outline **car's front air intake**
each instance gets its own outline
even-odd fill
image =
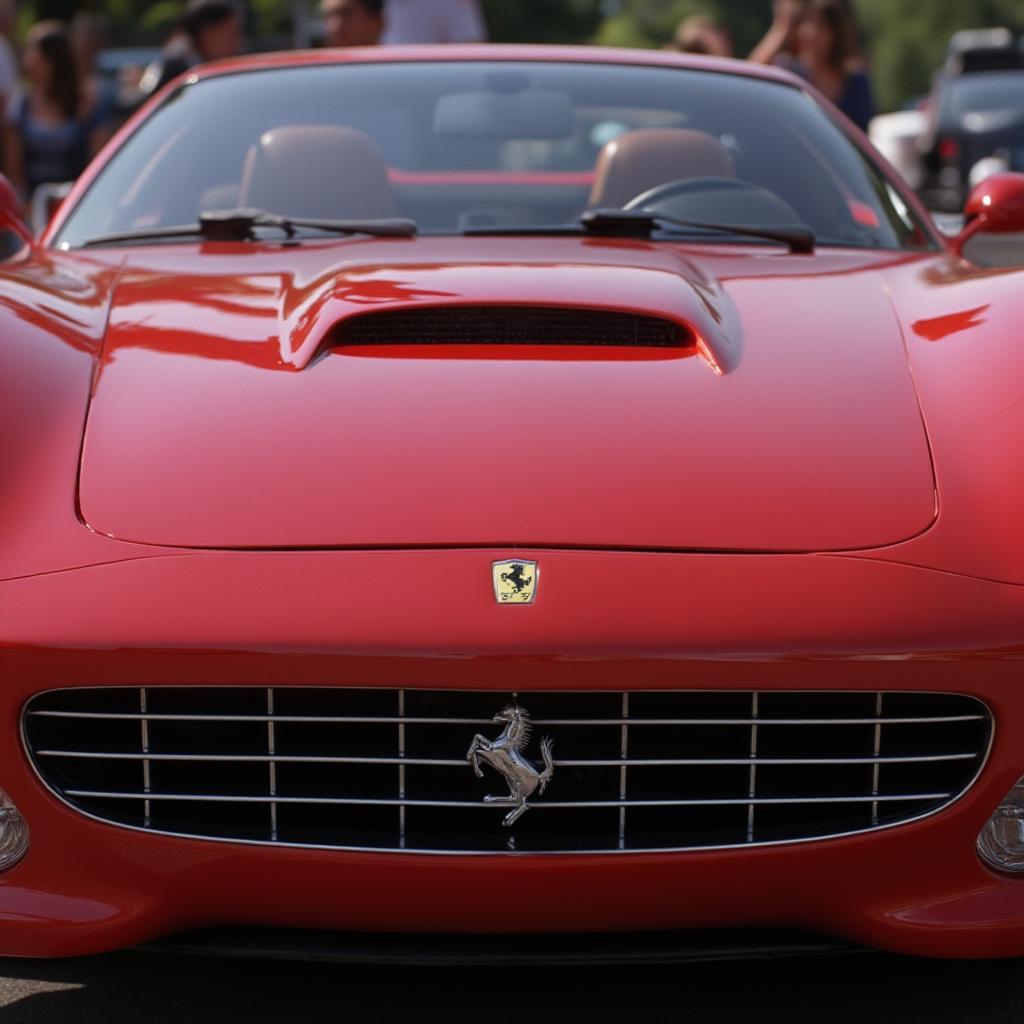
[[[695,342],[693,335],[677,323],[658,317],[595,309],[536,306],[458,305],[453,306],[387,311],[358,315],[342,322],[331,337],[331,346],[434,345],[618,346],[693,349]]]
[[[69,805],[100,820],[155,832],[286,845],[450,853],[676,850],[786,842],[861,832],[923,817],[949,805],[973,783],[987,755],[992,728],[990,711],[979,700],[954,694],[887,692],[501,692],[246,686],[238,687],[115,687],[50,691],[33,698],[24,709],[24,734],[32,761],[47,786]],[[518,787],[526,802],[506,799]],[[467,755],[475,749],[478,778]]]

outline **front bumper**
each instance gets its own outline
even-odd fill
[[[1024,955],[1024,881],[995,875],[979,862],[973,844],[988,815],[1024,770],[1024,695],[1018,679],[1024,623],[1024,588],[862,558],[837,556],[732,556],[560,551],[516,552],[540,562],[544,573],[535,605],[498,607],[491,592],[490,563],[509,551],[194,553],[140,559],[1,583],[0,701],[0,781],[27,818],[33,842],[26,859],[0,878],[0,954],[39,956],[82,954],[137,944],[193,929],[224,927],[317,928],[350,932],[519,933],[791,927],[894,951],[941,956]],[[22,706],[31,695],[57,686],[144,684],[380,686],[527,689],[669,688],[943,690],[980,697],[997,721],[992,752],[979,780],[960,801],[932,818],[864,835],[777,847],[663,854],[436,856],[287,849],[150,835],[88,820],[56,800],[35,776],[18,739]]]

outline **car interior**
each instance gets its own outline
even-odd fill
[[[821,244],[866,246],[913,245],[916,227],[908,216],[899,224],[888,203],[878,201],[885,184],[856,151],[841,175],[799,124],[776,118],[770,123],[736,103],[667,107],[584,102],[565,91],[535,87],[502,73],[483,90],[423,90],[417,99],[385,95],[329,111],[301,109],[303,104],[278,102],[236,119],[195,118],[178,132],[161,131],[164,145],[123,181],[113,215],[97,232],[194,223],[201,212],[246,207],[292,217],[335,220],[410,217],[423,234],[456,234],[469,230],[573,225],[587,209],[640,208],[673,217],[765,226],[810,225]],[[161,151],[172,138],[175,160]]]

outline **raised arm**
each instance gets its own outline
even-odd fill
[[[800,11],[800,3],[796,0],[775,0],[773,7],[773,21],[767,33],[750,53],[749,60],[768,65],[774,64],[779,56],[788,50]]]

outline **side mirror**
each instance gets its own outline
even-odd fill
[[[965,208],[965,226],[952,243],[955,254],[962,255],[965,244],[977,233],[1007,233],[1024,232],[1024,174],[1007,172],[992,175],[981,182],[970,192]]]

